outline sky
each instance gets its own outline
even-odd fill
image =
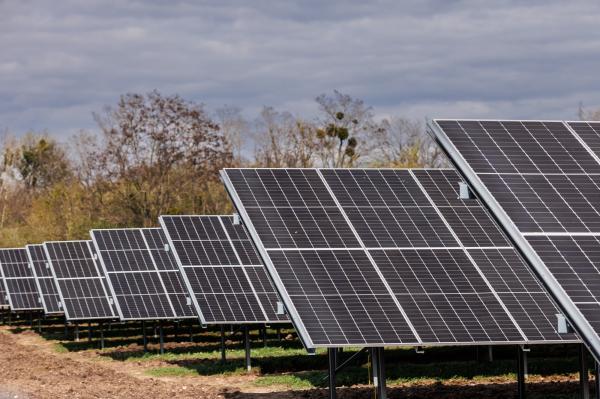
[[[492,1],[416,0],[398,1],[277,0],[159,1],[62,0],[58,1],[0,0],[0,130],[20,135],[28,131],[44,131],[63,139],[82,129],[96,129],[92,113],[117,102],[119,95],[129,92],[145,93],[154,89],[205,104],[209,111],[227,105],[239,107],[251,119],[265,105],[309,118],[317,115],[315,96],[337,90],[361,99],[373,107],[377,117],[451,118],[575,119],[580,102],[590,108],[600,108],[600,1]]]

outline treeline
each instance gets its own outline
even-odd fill
[[[375,119],[373,109],[359,100],[338,92],[317,97],[319,116],[310,120],[266,106],[255,120],[246,120],[239,109],[228,107],[209,113],[200,105],[176,96],[165,96],[155,91],[145,95],[131,94],[122,95],[117,104],[94,114],[98,132],[81,132],[66,143],[58,142],[48,134],[30,133],[18,139],[8,134],[4,138],[0,176],[0,247],[18,246],[49,240],[87,239],[91,228],[155,226],[160,214],[211,214],[232,212],[232,207],[219,179],[219,170],[226,167],[413,167],[440,166],[445,161],[437,148],[425,133],[424,123],[403,118]]]

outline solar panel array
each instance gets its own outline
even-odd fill
[[[226,186],[261,254],[306,347],[355,345],[370,346],[413,344],[422,345],[573,341],[575,336],[562,336],[556,333],[554,325],[556,307],[502,232],[478,200],[462,200],[458,198],[459,176],[453,170],[301,169],[226,169],[221,173]]]
[[[160,216],[160,222],[166,234],[182,272],[189,292],[193,293],[193,301],[203,324],[229,324],[258,322],[263,323],[288,322],[287,316],[277,314],[278,297],[268,277],[256,251],[243,226],[234,224],[232,216]]]
[[[168,250],[166,237],[160,228],[146,228],[144,229],[115,229],[93,230],[90,233],[104,271],[121,320],[168,319],[180,319],[197,317],[172,252]]]
[[[596,354],[596,358],[600,358],[600,192],[600,122],[512,121],[437,120],[429,125],[439,142],[508,232],[553,294],[574,326]]]
[[[44,245],[47,257],[54,277],[57,284],[62,306],[67,320],[111,319],[117,316],[113,306],[109,291],[106,285],[106,279],[95,259],[96,255],[91,241],[65,241],[45,242]]]
[[[6,248],[0,250],[0,269],[9,306],[12,311],[22,311],[41,310],[42,308],[34,276],[28,260],[25,248]]]
[[[35,278],[40,300],[45,313],[48,314],[54,314],[63,313],[62,309],[60,306],[60,298],[56,284],[42,244],[37,244],[35,245],[27,245],[26,249],[30,266]]]

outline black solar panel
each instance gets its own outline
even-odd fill
[[[168,319],[177,319],[197,317],[172,252],[168,250],[166,238],[161,228],[147,228],[145,229],[115,229],[93,230],[90,233],[103,268],[121,320]]]
[[[52,314],[63,313],[63,312],[60,306],[60,298],[56,284],[54,279],[42,244],[38,244],[34,245],[27,245],[26,247],[29,263],[32,267],[32,271],[34,275],[38,291],[40,294],[40,300],[45,313],[46,314]]]
[[[12,311],[20,311],[41,310],[42,306],[32,269],[28,260],[25,248],[14,248],[12,249],[0,249],[0,267],[9,305]]]
[[[232,198],[261,253],[300,334],[308,347],[356,345],[367,346],[412,344],[468,344],[563,341],[577,339],[572,335],[565,337],[558,335],[552,322],[557,309],[491,217],[476,199],[462,200],[458,198],[459,176],[451,170],[329,169],[225,169],[223,179]],[[496,271],[495,280],[489,281],[483,267]],[[320,221],[305,215],[324,215]],[[522,291],[523,283],[527,283],[528,290]],[[282,219],[283,212],[290,216]]]
[[[161,216],[160,220],[183,274],[189,291],[194,294],[193,300],[203,324],[227,324],[261,322],[270,323],[287,321],[287,317],[277,314],[278,297],[251,242],[242,226],[233,224],[232,216]]]
[[[600,359],[600,324],[592,313],[600,307],[600,267],[598,254],[600,250],[600,195],[599,122],[524,121],[480,121],[438,120],[429,125],[440,143],[479,195],[487,204],[526,257],[527,261],[542,278],[576,329]]]
[[[95,254],[91,241],[57,241],[44,243],[44,249],[57,285],[61,302],[61,306],[65,313],[67,320],[115,319],[117,315],[114,309],[113,302],[106,284],[106,280],[99,265],[95,261]]]

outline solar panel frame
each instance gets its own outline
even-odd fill
[[[72,240],[70,241],[48,241],[43,243],[45,252],[52,272],[53,277],[56,283],[59,295],[61,299],[61,306],[64,311],[65,317],[68,321],[109,320],[118,318],[118,314],[115,312],[114,301],[106,284],[106,278],[102,272],[102,268],[98,265],[96,253],[91,240]],[[110,315],[95,316],[79,316],[72,314],[68,306],[65,305],[67,299],[80,299],[82,298],[71,298],[66,296],[61,286],[61,282],[75,281],[73,280],[98,280],[102,289],[104,295],[97,299],[106,299],[108,305],[107,308],[110,309]],[[96,273],[96,276],[72,277],[63,277],[59,278],[56,269],[55,262],[67,259],[73,260],[75,258],[62,258],[53,260],[49,250],[49,245],[63,245],[67,243],[76,243],[81,245],[85,244],[89,252],[89,258],[83,258],[91,260]],[[95,297],[84,297],[83,299],[90,298],[97,298]]]
[[[152,251],[144,233],[153,230],[157,230],[164,231],[160,228],[116,228],[112,229],[96,229],[90,230],[90,235],[95,249],[98,254],[98,262],[101,266],[105,276],[108,287],[110,290],[120,320],[124,321],[131,320],[173,320],[194,319],[198,317],[194,314],[188,315],[178,314],[173,302],[172,304],[173,299],[168,291],[161,272],[177,272],[183,278],[177,264],[174,262],[174,268],[170,269],[159,269],[157,265],[155,256]],[[171,313],[171,315],[139,317],[132,317],[126,316],[122,308],[121,298],[126,301],[127,295],[117,295],[111,276],[124,273],[133,274],[146,272],[156,274],[162,288],[162,292],[158,292],[154,295],[162,295],[167,299]],[[119,251],[142,251],[148,255],[152,265],[146,270],[131,270],[127,271],[119,270],[112,270],[111,272],[107,266],[108,260],[106,260],[102,254],[107,251],[101,248],[97,234],[112,232],[121,232],[126,231],[139,233],[144,243],[144,248],[124,248]],[[191,300],[189,291],[186,293]]]
[[[36,284],[36,280],[32,271],[32,267],[29,262],[26,249],[24,248],[1,248],[0,252],[17,251],[24,257],[23,261],[17,262],[2,262],[0,259],[0,271],[7,297],[9,307],[13,312],[22,311],[34,311],[43,310],[40,299],[40,294]],[[9,276],[5,268],[7,263],[14,264],[26,264],[26,267],[21,271],[28,275],[14,276]],[[18,287],[11,287],[10,282],[15,282]],[[26,306],[24,302],[28,302],[30,306]]]
[[[295,246],[288,248],[278,248],[277,243],[269,241],[269,246],[263,243],[253,223],[245,223],[247,229],[255,244],[283,300],[302,341],[307,349],[311,349],[317,346],[326,347],[357,346],[353,344],[342,344],[338,343],[330,345],[313,342],[299,315],[287,290],[271,258],[270,252],[283,251],[290,251],[293,255]],[[576,338],[550,340],[542,338],[530,339],[521,331],[520,324],[515,320],[494,288],[489,284],[490,292],[514,325],[520,332],[522,340],[505,340],[495,341],[491,339],[485,344],[497,344],[565,342],[578,342]],[[346,249],[362,249],[370,258],[370,252],[385,250],[391,248],[370,248],[362,240],[360,235],[355,229],[355,225],[349,219],[339,201],[339,195],[332,192],[332,187],[323,174],[327,169],[316,169],[337,207],[353,231],[356,241],[360,243],[360,247],[354,248],[334,248],[332,251]],[[229,169],[221,170],[221,176],[227,190],[242,220],[247,221],[251,220],[244,203],[241,199],[228,174]],[[439,212],[439,207],[429,196],[429,191],[423,187],[421,178],[415,176],[414,172],[427,169],[403,170],[409,174],[419,187],[421,191],[428,201],[420,206],[432,206]],[[445,218],[440,212],[439,216],[457,241],[453,247],[458,250],[463,250],[468,257],[470,247],[462,244],[460,239],[455,235],[455,229],[449,226]],[[409,345],[474,345],[481,344],[481,342],[441,342],[394,343]],[[276,193],[277,199],[265,199],[265,193],[248,194],[248,187],[243,186],[242,190],[246,199],[255,195],[272,202],[270,206],[268,203],[265,207],[273,206],[277,200],[281,204],[286,205],[282,196]],[[396,303],[397,308],[401,310],[404,318],[409,324],[416,338],[420,339],[414,327],[400,304]],[[360,201],[361,193],[355,190],[348,194],[348,201]],[[386,285],[387,281],[376,262],[371,257],[371,264],[376,268],[382,280]],[[393,290],[387,285],[388,293],[398,302]],[[423,248],[417,248],[409,246],[404,250],[423,250]],[[476,245],[472,248],[479,250],[487,248],[485,246]],[[509,249],[514,250],[508,241],[504,241]],[[242,171],[245,169],[231,169],[235,172]],[[477,263],[471,259],[472,264],[477,268]],[[381,346],[381,344],[367,345],[365,346]],[[381,169],[360,169],[381,171]],[[254,171],[263,169],[247,168]],[[295,169],[286,167],[286,171]],[[345,207],[353,204],[344,203]],[[494,244],[493,249],[500,247]],[[305,248],[302,250],[310,250],[313,248]],[[494,224],[495,230],[499,229]],[[323,247],[317,250],[325,250]],[[545,298],[539,298],[542,302]],[[440,169],[431,169],[437,171]]]
[[[40,295],[40,300],[45,314],[52,315],[62,314],[65,312],[61,309],[60,302],[60,297],[58,291],[58,289],[47,259],[43,244],[30,244],[25,246],[31,268],[35,277],[35,281]],[[42,262],[37,259],[33,252],[35,249],[40,250],[43,256],[44,268],[47,268],[48,272],[44,275],[39,274],[34,262]]]
[[[261,265],[246,265],[242,260],[242,253],[241,255],[233,242],[240,237],[232,238],[223,220],[232,217],[231,215],[160,215],[159,221],[178,266],[180,270],[184,281],[189,292],[201,325],[218,325],[222,324],[233,325],[239,325],[255,323],[280,324],[291,322],[287,318],[276,316],[276,319],[269,319],[265,306],[270,305],[265,303],[266,295],[262,295],[264,298],[257,292],[253,282],[247,271],[248,267],[263,266]],[[235,259],[234,264],[223,266],[235,268],[234,270],[241,269],[251,289],[250,295],[254,297],[261,309],[264,319],[254,319],[246,317],[246,320],[208,320],[201,308],[203,308],[199,302],[192,283],[189,278],[186,269],[188,268],[192,270],[198,269],[202,270],[205,266],[186,266],[182,260],[182,256],[176,248],[174,242],[180,240],[175,240],[170,232],[166,222],[166,218],[198,218],[215,219],[224,232],[224,236],[212,241],[223,241],[227,243],[231,246],[232,253],[226,256],[232,255]]]
[[[556,278],[549,270],[541,258],[528,241],[526,236],[511,218],[497,199],[479,177],[487,172],[477,172],[457,147],[440,124],[442,122],[503,122],[524,123],[533,121],[519,120],[506,120],[436,119],[428,123],[428,129],[436,141],[445,152],[450,160],[495,217],[497,221],[511,239],[520,253],[528,262],[547,290],[568,319],[575,330],[592,352],[596,360],[600,360],[600,337],[594,330],[593,326],[581,310],[569,296]],[[592,165],[600,170],[600,161],[597,155],[590,149],[566,122],[555,120],[537,120],[532,122],[551,123],[561,123],[587,151],[591,158],[597,161],[597,165]],[[503,174],[506,172],[489,171],[490,174]],[[539,233],[530,233],[529,236],[534,235]],[[546,174],[540,170],[540,174]],[[518,175],[523,173],[514,173]]]

